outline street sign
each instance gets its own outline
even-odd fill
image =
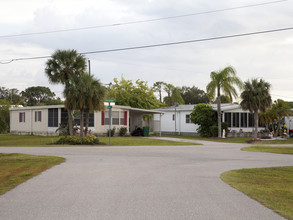
[[[106,107],[108,108],[106,109],[112,109],[112,106],[110,105]]]
[[[116,99],[104,99],[105,102],[116,102]]]

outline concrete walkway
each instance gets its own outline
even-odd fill
[[[244,144],[230,144],[215,142],[208,142],[200,141],[204,145],[184,146],[151,146],[117,147],[26,147],[1,147],[0,152],[5,153],[16,152],[20,153],[44,155],[53,155],[65,157],[67,161],[44,172],[38,176],[22,184],[0,197],[0,219],[97,219],[138,220],[143,219],[158,220],[171,219],[221,219],[225,220],[234,219],[256,219],[261,220],[284,219],[277,214],[222,182],[219,177],[222,172],[234,169],[258,167],[285,166],[293,166],[293,156],[277,154],[240,151]]]

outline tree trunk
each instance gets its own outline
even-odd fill
[[[69,128],[69,132],[70,136],[71,136],[75,135],[73,133],[73,120],[72,111],[68,109],[67,111],[68,113],[68,118]]]
[[[218,90],[217,103],[217,110],[218,126],[218,137],[221,138],[222,136],[221,121],[221,106],[220,93],[220,89],[218,86]]]
[[[84,134],[83,136],[84,132],[84,128],[83,130],[84,126],[84,110],[80,110],[80,137],[83,138]]]
[[[259,121],[258,116],[258,111],[255,111],[254,114],[254,118],[255,128],[254,135],[254,139],[257,139],[258,129],[258,119]]]
[[[86,137],[88,133],[89,121],[89,114],[90,114],[89,110],[87,110],[86,115],[86,126],[85,131],[85,135]]]

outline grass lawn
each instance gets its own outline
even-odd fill
[[[241,149],[245,151],[260,152],[266,152],[282,154],[293,154],[293,146],[291,147],[274,146],[273,147],[269,146],[252,146],[250,147],[246,147]]]
[[[43,171],[53,166],[61,163],[65,161],[65,159],[60,157],[46,156],[25,155],[23,154],[6,154],[0,153],[0,195],[1,195],[25,181],[37,175]]]
[[[16,135],[4,134],[0,134],[0,146],[15,146],[13,147],[22,146],[33,146],[31,147],[38,146],[44,147],[65,146],[69,146],[67,145],[47,145],[53,143],[57,141],[58,137],[30,136],[32,135]],[[140,137],[111,137],[111,146],[136,146],[159,145],[199,145],[196,143],[192,143],[180,142],[160,140],[151,139]],[[109,142],[109,138],[107,137],[99,137],[99,140],[107,145]],[[89,146],[104,146],[102,145],[86,145]],[[81,146],[79,145],[69,145],[72,146]]]
[[[281,140],[266,140],[254,143],[258,145],[260,144],[264,145],[269,144],[292,144],[293,146],[293,138],[285,138]]]
[[[221,179],[228,184],[240,191],[246,194],[250,197],[258,201],[267,207],[273,210],[288,219],[293,220],[293,167],[273,167],[271,168],[262,168],[248,169],[234,170],[226,172],[221,175]]]

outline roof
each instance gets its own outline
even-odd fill
[[[147,114],[163,114],[165,113],[159,110],[151,110],[147,109],[133,108],[129,106],[115,105],[113,105],[112,108],[115,109],[122,109],[131,111],[136,112],[141,112]],[[17,107],[9,108],[10,111],[29,110],[38,110],[52,108],[64,108],[64,105],[45,105],[43,106],[33,106],[21,107]]]
[[[241,109],[241,106],[239,104],[235,104],[226,103],[222,104],[221,105],[221,110],[223,111],[227,111],[237,109]],[[176,107],[176,111],[192,111],[196,105],[197,104],[190,104],[186,105],[180,105],[177,107]],[[174,111],[175,107],[175,106],[168,106],[170,107],[166,107],[154,109],[155,110],[165,112]],[[214,110],[217,110],[217,104],[211,104]]]

